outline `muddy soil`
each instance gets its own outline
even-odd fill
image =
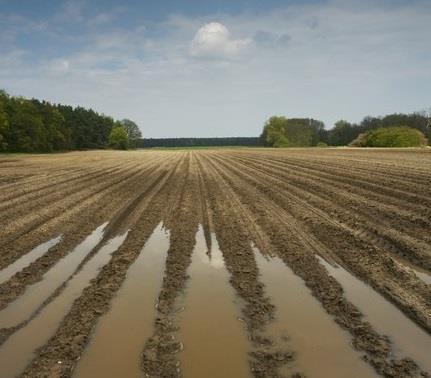
[[[140,305],[118,306],[129,295],[138,299],[139,284],[156,299],[143,331],[134,333],[133,354],[127,356],[131,367],[124,374],[160,377],[200,376],[210,365],[214,378],[235,370],[254,377],[346,376],[346,370],[350,376],[423,377],[431,374],[424,350],[431,350],[431,180],[431,154],[429,150],[292,149],[286,150],[222,149],[193,151],[76,152],[58,155],[20,155],[12,159],[0,157],[0,320],[0,355],[6,355],[10,342],[26,343],[20,335],[30,334],[35,329],[42,334],[43,345],[25,349],[31,359],[17,355],[16,369],[22,377],[80,377],[79,362],[82,358],[92,375],[102,374],[103,361],[92,361],[98,354],[91,347],[99,338],[97,330],[104,329],[103,340],[113,339],[102,325],[110,318],[111,304],[116,313],[112,335],[131,332],[132,323],[140,325],[139,316],[123,316],[121,308],[140,309]],[[145,272],[145,244],[160,227],[169,234],[169,246],[163,245],[163,268],[151,279],[133,272],[138,261]],[[91,281],[79,283],[81,275],[108,241],[127,233],[127,237]],[[105,224],[103,236],[78,263],[63,270],[55,268],[75,259],[76,248],[100,225]],[[64,302],[77,281],[83,288],[55,325],[44,322],[54,304]],[[332,343],[317,339],[314,345],[307,344],[307,321],[322,327],[321,334]],[[386,313],[369,312],[362,299],[376,298]],[[34,303],[28,311],[16,315],[19,325],[11,321],[16,303]],[[55,285],[33,297],[33,287],[43,287],[45,278],[55,276]],[[342,355],[348,356],[352,364],[333,366]],[[192,263],[198,253],[204,254],[206,265]],[[0,365],[0,376],[8,377],[10,371]],[[207,329],[208,338],[200,337],[199,329]],[[227,363],[227,356],[235,356],[236,363]],[[129,273],[135,277],[131,286],[127,279]],[[358,296],[357,287],[369,295]],[[291,303],[299,303],[290,314]],[[380,320],[390,316],[390,324]],[[272,266],[269,277],[266,262]],[[214,286],[207,280],[214,275]],[[222,269],[209,268],[218,263]]]

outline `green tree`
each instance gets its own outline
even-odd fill
[[[135,148],[138,140],[142,138],[142,134],[137,124],[134,122],[128,119],[124,119],[120,121],[121,125],[126,132],[128,137],[129,142],[129,146]]]
[[[109,145],[111,148],[125,150],[128,148],[128,137],[126,131],[120,126],[117,126],[113,127],[109,135]]]
[[[341,120],[336,122],[334,126],[329,132],[329,144],[335,146],[345,146],[349,144],[354,139],[358,136],[357,132],[352,124],[343,120]]]
[[[323,122],[309,118],[293,118],[289,119],[282,116],[274,116],[265,122],[262,134],[260,137],[263,144],[267,146],[280,147],[298,147],[315,146],[324,138],[326,138],[326,131]]]
[[[266,121],[261,137],[264,141],[265,145],[275,147],[289,147],[289,141],[285,134],[285,129],[287,122],[287,118],[282,116],[274,116]]]
[[[6,105],[8,100],[8,96],[7,95],[4,91],[0,91],[0,151],[6,151],[8,148],[7,140],[7,136],[9,128],[9,124],[7,115],[6,110]]]
[[[7,141],[9,150],[13,152],[25,152],[48,151],[49,149],[47,145],[47,135],[44,129],[44,126],[42,118],[38,111],[37,107],[30,101],[19,97],[11,97],[6,110],[8,114],[9,124],[9,128]]]
[[[288,120],[285,126],[285,134],[289,140],[291,147],[305,147],[313,145],[313,137],[315,132],[312,127],[310,119],[288,119]],[[314,143],[317,144],[317,141]]]
[[[35,100],[31,102],[38,108],[38,112],[42,118],[45,138],[45,150],[50,151],[65,150],[69,148],[70,140],[70,133],[66,126],[64,117],[56,107],[48,102]]]

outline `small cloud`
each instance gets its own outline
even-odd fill
[[[190,52],[192,56],[214,59],[226,59],[238,57],[251,43],[251,39],[236,39],[232,38],[231,34],[227,27],[220,23],[216,22],[213,22],[206,24],[199,29],[195,35],[190,48]]]

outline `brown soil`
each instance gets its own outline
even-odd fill
[[[431,275],[431,153],[426,150],[304,149],[281,150],[225,149],[193,151],[79,152],[56,155],[34,155],[0,158],[0,269],[4,268],[40,244],[63,234],[62,241],[0,286],[0,312],[38,280],[97,227],[108,221],[103,242],[130,229],[124,243],[76,301],[50,340],[35,353],[35,358],[24,368],[23,377],[69,377],[86,347],[99,318],[109,310],[110,303],[125,279],[128,269],[138,256],[155,227],[162,221],[171,235],[152,338],[142,341],[140,364],[144,373],[151,377],[174,377],[182,375],[178,352],[184,347],[177,319],[180,298],[184,293],[198,226],[202,224],[208,249],[211,250],[211,232],[215,233],[234,291],[238,297],[241,314],[250,343],[248,358],[251,374],[256,377],[303,376],[295,365],[295,342],[279,343],[265,331],[275,318],[276,308],[261,281],[253,244],[266,256],[278,256],[305,284],[321,306],[350,337],[353,346],[379,375],[390,377],[413,377],[431,374],[408,356],[397,356],[395,347],[386,335],[379,334],[345,295],[342,287],[328,272],[315,255],[338,264],[383,296],[426,332],[431,334],[431,289],[409,267],[415,265]],[[60,295],[69,278],[64,276],[64,282],[27,321],[15,328],[0,330],[0,345],[32,320],[54,298]],[[77,269],[76,273],[97,250],[97,246]]]

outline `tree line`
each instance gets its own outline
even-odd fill
[[[387,115],[383,117],[373,117],[367,116],[358,124],[348,122],[343,120],[336,122],[333,128],[328,131],[328,136],[327,141],[329,145],[338,146],[348,145],[362,134],[381,128],[390,128],[407,127],[419,130],[430,142],[431,140],[431,126],[430,117],[425,112],[421,113],[415,112],[417,113],[404,114],[398,113]]]
[[[322,121],[309,118],[289,118],[281,116],[272,117],[265,123],[260,137],[192,138],[143,138],[137,125],[132,121],[126,119],[119,121],[113,118],[79,106],[75,107],[20,97],[10,96],[4,91],[0,91],[0,151],[13,152],[47,152],[73,150],[115,148],[120,149],[158,147],[192,147],[237,146],[304,147],[316,146],[373,145],[385,137],[389,143],[406,143],[410,140],[416,140],[420,143],[431,141],[431,119],[426,113],[392,114],[381,117],[366,117],[359,123],[353,123],[343,120],[337,121],[332,129],[326,129]],[[417,130],[422,135],[407,132],[404,127]],[[371,132],[382,128],[391,130],[376,133]]]
[[[34,99],[27,99],[20,97],[10,96],[4,91],[0,91],[0,151],[13,152],[48,152],[72,150],[99,149],[111,147],[116,148],[127,148],[134,145],[137,139],[142,136],[136,124],[129,120],[115,121],[113,118],[79,106],[75,107],[47,102]]]
[[[213,138],[148,138],[140,139],[137,143],[137,147],[141,148],[160,147],[197,147],[230,146],[261,146],[261,140],[257,137],[217,137]]]
[[[385,135],[391,139],[394,133],[403,134],[400,138],[406,140],[406,131],[401,128],[416,129],[424,138],[425,143],[431,142],[431,124],[430,117],[425,113],[397,114],[392,114],[381,117],[373,117],[367,116],[359,123],[352,123],[342,120],[335,123],[334,127],[328,130],[324,128],[323,122],[309,118],[288,118],[281,116],[275,116],[268,119],[264,125],[260,138],[263,145],[274,147],[298,147],[321,146],[329,145],[332,146],[346,146],[351,144],[361,136],[381,128],[390,130],[382,133],[378,133],[380,136]],[[413,137],[419,134],[411,133]]]

